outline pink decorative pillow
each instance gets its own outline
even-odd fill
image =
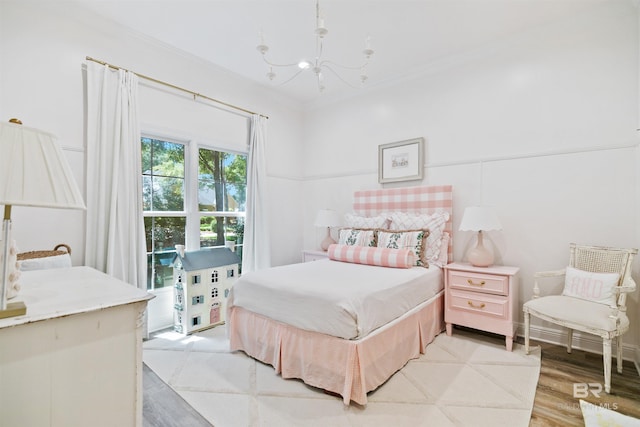
[[[377,266],[399,268],[410,268],[415,264],[413,251],[410,249],[392,249],[386,248],[333,244],[328,247],[328,255],[331,260]]]
[[[584,271],[568,266],[566,270],[564,289],[562,294],[566,296],[570,296],[603,304],[614,306],[616,302],[617,295],[615,289],[621,276],[617,273],[599,273]]]

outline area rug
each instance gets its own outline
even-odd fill
[[[425,355],[409,362],[380,387],[368,395],[369,404],[345,406],[340,398],[308,386],[298,380],[286,380],[277,375],[271,366],[260,363],[240,352],[230,353],[224,325],[186,337],[172,332],[161,334],[144,343],[143,360],[155,373],[215,427],[278,426],[392,426],[396,427],[411,426],[528,426],[540,371],[540,349],[535,346],[527,356],[522,345],[514,344],[513,352],[506,352],[504,338],[482,335],[469,330],[454,330],[452,337],[442,333],[428,346]]]

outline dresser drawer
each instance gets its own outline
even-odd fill
[[[494,316],[498,318],[507,319],[509,315],[509,302],[508,298],[475,292],[471,292],[454,289],[449,289],[449,308],[455,310],[459,310],[471,313]]]
[[[509,295],[509,277],[505,276],[486,274],[478,274],[470,272],[458,271],[449,270],[449,285],[451,288],[471,291],[476,292],[488,293],[500,295]]]

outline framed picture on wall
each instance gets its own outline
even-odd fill
[[[379,145],[378,155],[379,159],[378,170],[378,177],[379,183],[384,183],[414,180],[420,180],[423,178],[424,166],[424,156],[423,149],[424,141],[422,137],[413,139]]]

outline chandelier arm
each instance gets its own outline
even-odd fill
[[[268,60],[263,56],[263,61],[268,65],[274,67],[288,67],[295,66],[299,65],[297,63],[285,64],[281,64],[273,63]]]
[[[305,69],[301,69],[298,71],[292,76],[288,79],[281,83],[275,86],[280,86],[284,85],[288,83],[294,79],[303,72],[305,71]]]
[[[360,88],[352,84],[343,78],[333,69],[329,66],[327,65],[323,65],[324,69],[331,71],[337,78],[347,85],[355,89],[359,89]]]
[[[356,66],[349,66],[341,64],[338,63],[330,60],[323,60],[320,64],[320,66],[329,66],[326,64],[328,64],[339,67],[345,69],[357,70],[365,68],[369,64],[369,60],[366,60],[362,65]]]

